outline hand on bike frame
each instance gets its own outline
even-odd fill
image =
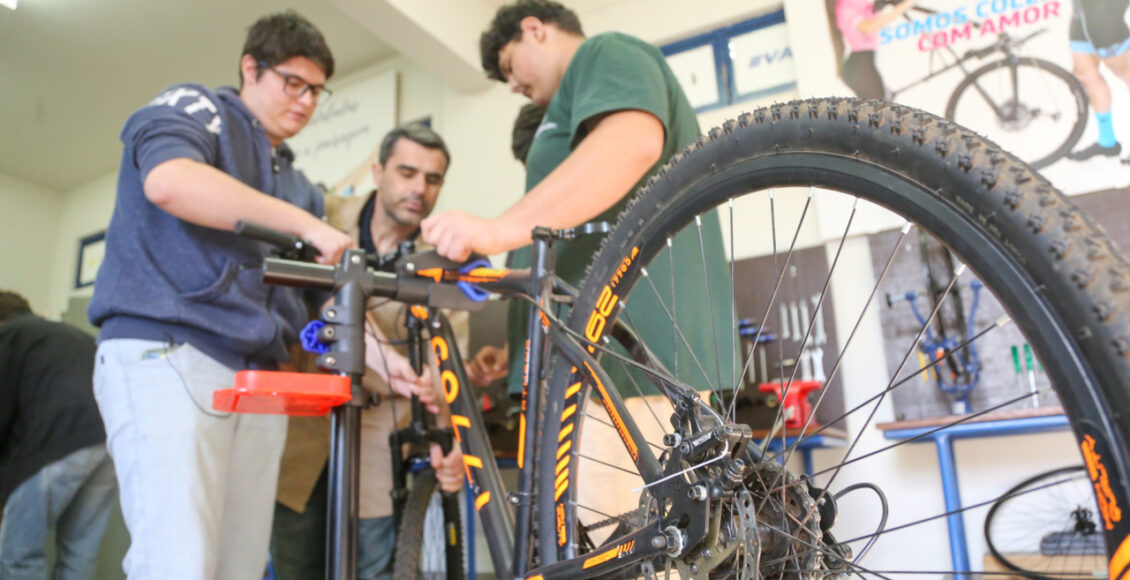
[[[407,398],[416,395],[430,413],[438,413],[437,392],[430,366],[425,366],[419,376],[416,375],[408,358],[390,349],[383,348],[377,337],[367,333],[365,340],[365,352],[366,366],[376,371],[394,392]]]

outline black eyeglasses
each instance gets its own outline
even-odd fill
[[[319,85],[310,83],[298,76],[282,72],[260,60],[259,67],[268,70],[280,76],[284,80],[283,89],[284,93],[296,99],[301,98],[307,91],[311,92],[315,102],[323,102],[331,97],[332,92],[323,85]]]

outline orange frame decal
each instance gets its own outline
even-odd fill
[[[633,461],[638,461],[639,457],[639,451],[636,443],[631,436],[622,418],[615,408],[605,387],[589,364],[586,361],[585,365],[588,369],[594,383],[601,395],[601,399],[608,414],[620,436],[628,450]]]
[[[441,373],[441,382],[443,389],[446,402],[450,404],[454,402],[458,395],[460,389],[460,385],[457,377],[453,371],[444,369]],[[450,348],[446,341],[441,337],[438,336],[431,339],[432,347],[437,361],[441,363],[448,361],[450,354]]]
[[[469,417],[452,414],[451,420],[455,437],[457,443],[462,447],[462,438],[460,429],[471,429],[471,422]],[[474,482],[471,473],[471,468],[483,469],[483,462],[481,458],[477,456],[468,454],[463,455],[464,470],[468,482]],[[476,509],[480,510],[490,501],[491,497],[489,491],[484,491],[477,496],[475,501]]]
[[[1096,450],[1096,440],[1090,435],[1085,435],[1080,445],[1088,473],[1090,477],[1104,522],[1105,529],[1109,531],[1114,529],[1115,524],[1121,521],[1122,511],[1118,505],[1116,496],[1111,485],[1109,474],[1102,457]]]
[[[619,547],[614,547],[602,553],[588,559],[584,561],[582,568],[585,569],[604,563],[617,557],[619,551]]]
[[[583,564],[582,569],[587,569],[593,566],[599,565],[616,558],[631,554],[634,550],[635,544],[634,540],[619,545],[593,557],[586,560]]]

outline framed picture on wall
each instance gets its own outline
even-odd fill
[[[75,280],[75,289],[93,286],[97,273],[105,254],[105,230],[80,239],[79,244]]]

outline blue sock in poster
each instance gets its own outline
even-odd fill
[[[1112,113],[1110,111],[1101,113],[1095,113],[1095,117],[1098,122],[1099,133],[1098,144],[1104,147],[1112,147],[1117,144],[1117,139],[1113,130]]]

